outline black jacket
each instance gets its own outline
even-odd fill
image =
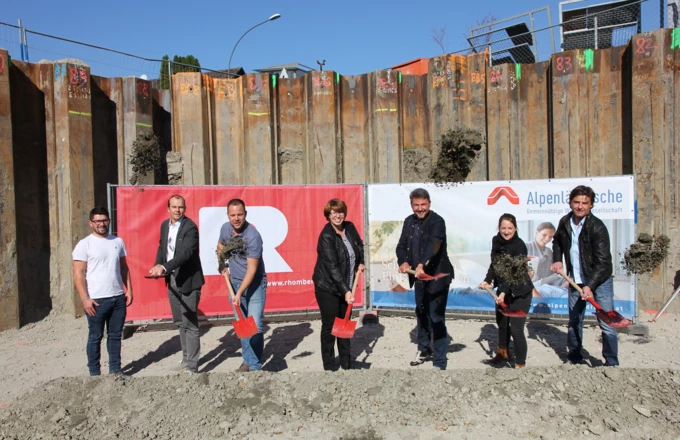
[[[349,254],[341,236],[337,233],[330,222],[325,225],[320,234],[317,246],[317,259],[313,275],[313,280],[316,291],[327,292],[335,296],[344,297],[345,293],[352,290],[348,284],[349,266]],[[361,237],[352,222],[344,221],[344,228],[345,235],[349,241],[355,253],[355,267],[351,269],[355,272],[360,264],[364,264],[364,247]]]
[[[520,297],[532,292],[533,286],[527,270],[524,283],[516,285],[509,284],[507,281],[496,275],[494,268],[494,261],[499,257],[506,254],[515,257],[522,257],[527,258],[528,253],[526,245],[519,237],[516,231],[514,235],[510,240],[505,240],[499,232],[492,240],[491,263],[484,281],[488,283],[494,282],[498,289],[498,294],[505,293],[513,296]]]
[[[579,248],[582,277],[585,285],[593,291],[612,276],[613,270],[609,233],[603,222],[592,213],[584,218],[585,223],[579,237]],[[572,230],[571,225],[572,211],[561,219],[553,239],[553,262],[562,262],[564,256],[567,268],[567,274],[573,274],[573,266],[570,258],[571,238]]]
[[[448,293],[448,289],[454,275],[454,271],[448,256],[447,247],[446,227],[444,219],[435,212],[431,211],[423,221],[420,248],[420,255],[416,256],[411,255],[412,244],[415,225],[418,220],[414,213],[405,219],[402,231],[396,251],[399,267],[406,261],[414,270],[419,264],[423,264],[425,273],[431,275],[439,273],[447,273],[451,275],[436,280],[425,282],[425,288],[428,293]],[[409,283],[411,288],[416,280],[413,275],[409,274]]]
[[[157,253],[155,264],[160,264],[165,267],[168,274],[175,271],[175,279],[179,293],[190,293],[191,291],[200,289],[204,283],[204,279],[199,254],[199,236],[197,226],[192,220],[187,217],[183,217],[177,235],[174,256],[170,261],[166,261],[167,257],[167,243],[170,219],[166,220],[161,224],[159,246]]]

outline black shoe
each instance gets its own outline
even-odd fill
[[[417,366],[422,364],[427,361],[431,361],[432,359],[433,354],[431,349],[428,349],[424,351],[417,351],[415,358],[410,363],[411,366]]]

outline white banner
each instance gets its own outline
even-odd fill
[[[505,212],[517,217],[519,235],[525,242],[530,252],[530,263],[534,271],[535,294],[532,303],[532,313],[566,314],[568,310],[567,293],[564,280],[546,270],[546,262],[551,254],[551,239],[561,217],[570,212],[568,200],[570,191],[578,185],[589,185],[596,193],[593,214],[603,220],[610,233],[614,270],[615,308],[625,316],[634,316],[636,299],[634,278],[626,274],[620,263],[624,252],[635,239],[635,184],[633,176],[491,182],[476,182],[440,186],[433,184],[377,184],[368,186],[368,207],[372,305],[377,306],[415,307],[414,294],[409,288],[406,276],[397,272],[396,248],[404,220],[411,212],[408,193],[421,186],[429,191],[432,201],[431,209],[446,219],[448,252],[455,269],[455,278],[451,283],[447,308],[463,310],[494,310],[493,302],[488,293],[475,288],[484,278],[490,263],[491,240],[498,230],[498,218]]]

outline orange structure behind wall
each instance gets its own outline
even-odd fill
[[[419,58],[398,65],[392,66],[391,69],[399,71],[405,75],[420,75],[428,73],[429,58]]]

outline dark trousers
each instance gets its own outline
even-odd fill
[[[351,368],[350,339],[336,338],[331,333],[335,318],[344,318],[348,305],[344,298],[339,297],[327,292],[315,290],[316,299],[319,306],[322,321],[320,338],[321,344],[321,353],[324,370],[333,370],[336,368],[335,361],[335,344],[337,339],[337,344],[340,361],[340,368],[347,369]]]
[[[526,317],[507,317],[499,312],[498,306],[496,306],[496,320],[499,330],[499,348],[508,349],[511,335],[514,341],[515,353],[515,361],[519,364],[526,364],[526,360],[528,349],[527,343],[524,331],[526,321]],[[532,293],[530,292],[520,297],[515,297],[511,295],[506,295],[504,302],[506,303],[509,311],[521,311],[528,313],[531,306]]]
[[[170,275],[168,294],[174,324],[178,326],[183,357],[183,362],[189,371],[197,372],[200,353],[200,347],[199,328],[197,312],[200,299],[200,289],[185,294],[177,291],[177,287],[174,275]]]
[[[433,365],[438,368],[443,369],[447,368],[448,336],[445,321],[445,313],[448,297],[448,289],[433,293],[426,292],[424,282],[415,282],[415,289],[416,314],[417,322],[417,331],[418,351],[424,351],[431,349],[433,352]]]
[[[126,298],[123,294],[114,297],[94,299],[100,305],[94,306],[96,313],[94,316],[87,315],[88,327],[88,339],[86,349],[89,373],[93,376],[100,375],[101,340],[102,342],[105,326],[107,331],[107,348],[109,359],[109,373],[116,373],[121,371],[121,347],[122,333],[126,315]]]

